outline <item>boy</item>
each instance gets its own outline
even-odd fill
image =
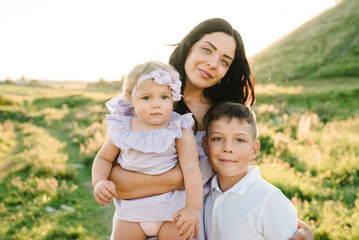
[[[211,191],[207,196],[204,211],[204,222],[205,232],[207,240],[218,239],[288,239],[293,236],[297,229],[297,213],[295,208],[279,189],[268,183],[261,177],[259,167],[250,166],[250,160],[255,158],[260,148],[260,142],[256,140],[257,130],[255,117],[251,110],[241,104],[228,102],[217,105],[210,110],[205,119],[207,137],[203,137],[203,148],[217,174],[213,178],[211,184]]]

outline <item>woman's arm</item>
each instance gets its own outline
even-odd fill
[[[171,170],[159,175],[148,175],[140,173],[134,172],[129,171],[122,169],[120,165],[113,166],[109,179],[116,185],[117,198],[124,199],[132,199],[146,197],[161,194],[183,188],[184,185],[182,172],[178,163],[177,166]]]
[[[289,240],[314,240],[313,232],[312,231],[310,227],[304,222],[299,219],[298,220],[298,229],[294,236]]]

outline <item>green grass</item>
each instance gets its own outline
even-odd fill
[[[104,115],[107,111],[103,103],[117,93],[103,91],[62,89],[61,94],[51,98],[48,89],[42,88],[36,89],[32,92],[26,87],[5,85],[0,91],[0,97],[12,92],[11,99],[17,105],[5,104],[0,106],[0,134],[7,137],[0,140],[0,187],[5,190],[0,193],[1,210],[0,215],[4,222],[0,231],[0,239],[107,239],[111,229],[111,221],[114,208],[112,204],[105,207],[98,205],[93,199],[90,175],[92,160],[107,136]],[[359,83],[358,78],[339,77],[326,79],[305,79],[276,85],[272,84],[257,84],[257,102],[254,109],[257,115],[262,148],[259,157],[252,163],[261,166],[262,176],[281,189],[293,202],[298,210],[299,217],[312,227],[316,239],[355,239],[359,237],[357,219],[359,212],[359,167],[357,163],[359,156],[358,146],[359,142],[355,129],[359,129],[358,95]],[[50,214],[45,209],[49,206],[61,212]],[[75,211],[66,211],[60,207],[65,204],[72,207]],[[15,94],[18,87],[19,94]]]
[[[114,209],[112,203],[104,207],[97,204],[92,196],[91,175],[91,164],[82,160],[79,142],[73,142],[71,132],[82,132],[76,120],[90,115],[103,117],[104,110],[102,106],[105,100],[111,97],[100,93],[85,92],[80,90],[63,90],[52,98],[49,96],[53,93],[58,92],[58,89],[37,88],[22,86],[2,85],[0,96],[10,96],[5,104],[0,104],[0,134],[3,138],[0,142],[0,185],[2,190],[0,194],[2,226],[0,233],[0,239],[108,239],[111,229],[111,221]],[[80,114],[90,109],[89,105],[100,106],[83,116]],[[74,211],[63,210],[62,205],[73,207]],[[45,210],[49,207],[56,209],[57,213],[50,213]],[[80,125],[86,128],[89,122],[98,118],[85,121]],[[90,149],[94,154],[96,150]]]
[[[297,83],[303,79],[331,78],[332,77],[359,77],[359,25],[357,24],[359,21],[359,2],[356,0],[342,0],[337,6],[324,12],[318,16],[287,35],[250,59],[253,67],[256,80],[260,83],[282,83],[294,81]]]

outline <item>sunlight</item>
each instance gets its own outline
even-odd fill
[[[153,59],[167,62],[173,48],[165,45],[179,42],[195,25],[206,19],[214,17],[222,17],[229,21],[242,35],[245,45],[247,56],[251,56],[316,15],[335,4],[335,0],[320,0],[314,1],[308,0],[296,1],[274,0],[268,1],[264,0],[244,1],[231,0],[219,5],[215,0],[197,1],[184,0],[175,7],[169,5],[167,1],[159,0],[155,2],[137,1],[108,1],[102,2],[81,0],[76,2],[67,0],[59,2],[38,0],[29,2],[24,0],[0,1],[0,32],[7,37],[0,38],[0,80],[10,79],[14,80],[19,79],[23,76],[27,79],[70,80],[85,80],[96,81],[101,78],[108,80],[117,80],[137,63]],[[239,6],[233,9],[232,5]],[[187,18],[182,16],[192,16]]]
[[[303,86],[287,86],[289,87],[284,86],[280,86],[273,84],[264,84],[266,85],[260,84],[256,84],[256,94],[262,94],[271,95],[284,94],[299,95],[303,90]]]

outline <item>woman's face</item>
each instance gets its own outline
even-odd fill
[[[217,32],[204,35],[201,39],[192,46],[185,62],[186,82],[186,87],[199,88],[204,89],[212,86],[220,81],[224,77],[232,62],[235,56],[236,43],[234,38],[231,36],[221,32]]]

